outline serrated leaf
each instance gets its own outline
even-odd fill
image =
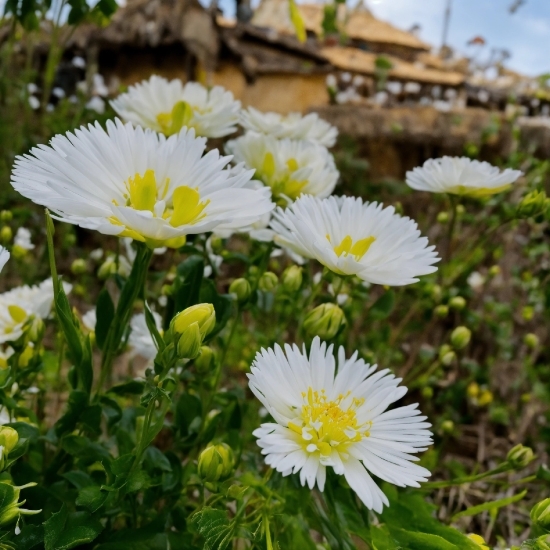
[[[229,547],[234,529],[234,525],[230,521],[226,512],[221,510],[210,508],[212,507],[205,507],[191,517],[191,524],[201,535],[205,539],[204,550],[224,550]]]
[[[59,512],[52,515],[47,521],[43,523],[44,529],[44,538],[45,550],[67,550],[83,544],[91,542],[100,534],[103,529],[102,524],[96,519],[86,512],[77,512],[69,514],[65,504],[64,503]]]

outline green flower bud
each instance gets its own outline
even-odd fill
[[[454,296],[449,302],[449,307],[452,309],[456,310],[460,310],[464,309],[466,305],[466,301],[463,297],[459,296]]]
[[[9,210],[2,210],[0,213],[0,221],[5,223],[10,221],[13,219],[13,215],[11,211]]]
[[[539,344],[539,339],[537,335],[533,333],[529,333],[525,335],[523,340],[525,345],[531,349],[535,349]]]
[[[535,312],[533,307],[531,306],[525,306],[522,310],[522,316],[524,320],[529,321],[533,319],[534,315]]]
[[[247,301],[250,296],[251,292],[251,288],[250,283],[245,278],[239,278],[234,280],[231,284],[229,288],[229,293],[235,296],[238,301],[242,303]]]
[[[317,335],[324,340],[329,340],[335,337],[344,325],[346,321],[344,313],[338,305],[331,303],[325,303],[311,310],[306,316],[304,322],[304,328],[311,337]]]
[[[452,350],[451,346],[445,344],[440,347],[438,356],[440,361],[443,365],[448,366],[452,364],[456,357],[456,353]]]
[[[514,469],[519,470],[524,468],[534,459],[534,455],[533,451],[530,447],[526,447],[521,444],[518,444],[512,448],[509,452],[507,456],[507,461]]]
[[[203,374],[210,372],[214,369],[216,362],[216,354],[210,347],[206,346],[202,346],[200,349],[200,354],[195,360],[195,366],[198,372]]]
[[[161,288],[161,295],[166,296],[171,296],[173,291],[172,285],[168,284],[164,284]]]
[[[535,525],[548,532],[550,532],[550,498],[547,498],[534,506],[530,512],[530,516],[532,521]]]
[[[226,443],[216,445],[212,445],[203,450],[198,461],[198,473],[203,481],[213,483],[225,480],[231,476],[234,466],[234,458],[232,450]]]
[[[433,285],[432,285],[430,290],[431,296],[433,300],[438,301],[441,299],[442,293],[442,289],[440,285],[436,284],[435,284]]]
[[[201,346],[204,339],[211,331],[214,328],[216,320],[214,307],[210,304],[197,304],[186,309],[175,316],[172,320],[170,328],[177,344],[177,350],[178,356],[182,358],[193,359],[200,353]]]
[[[531,546],[532,550],[550,550],[550,537],[544,535],[535,540],[534,546]],[[522,544],[522,548],[524,548],[523,546]]]
[[[75,245],[77,241],[76,235],[72,232],[65,234],[64,238],[63,239],[63,243],[65,247],[69,248]]]
[[[212,250],[215,254],[219,254],[223,249],[223,241],[219,236],[215,236],[213,235],[210,239],[210,245]]]
[[[435,315],[441,318],[447,317],[449,310],[448,306],[444,305],[438,305],[434,310]]]
[[[437,216],[437,222],[442,224],[446,224],[449,220],[449,216],[448,212],[444,211],[440,212],[439,212]]]
[[[500,266],[496,265],[493,265],[489,270],[488,272],[489,276],[494,277],[500,274],[501,273],[501,269]]]
[[[429,386],[426,386],[422,388],[421,392],[422,396],[426,399],[430,399],[432,398],[434,393],[433,388]]]
[[[452,346],[456,349],[462,349],[466,347],[469,343],[471,338],[471,331],[467,327],[463,326],[459,326],[452,331],[451,338],[451,342]]]
[[[294,265],[287,268],[284,272],[282,276],[282,282],[284,290],[290,293],[295,292],[299,290],[302,284],[303,280],[303,268],[296,265]]]
[[[12,229],[8,226],[3,226],[0,230],[0,241],[5,244],[9,243],[12,239],[13,235]]]
[[[542,213],[546,210],[546,195],[544,191],[540,191],[534,190],[534,191],[527,193],[522,199],[518,206],[516,214],[519,219],[524,219],[536,216]]]
[[[44,321],[38,317],[34,317],[30,323],[28,327],[27,335],[29,342],[37,342],[41,340],[43,336],[45,328]]]
[[[106,279],[110,276],[115,274],[117,272],[117,268],[115,258],[113,255],[107,257],[103,264],[99,268],[97,274],[100,279]]]
[[[272,272],[268,271],[261,276],[258,283],[258,287],[261,291],[268,292],[273,291],[276,287],[278,283],[278,278],[276,274]]]
[[[454,426],[455,428],[454,422],[451,420],[446,420],[442,422],[441,427],[442,431],[445,433],[452,433],[454,430]]]
[[[3,448],[4,455],[11,452],[17,444],[19,439],[18,432],[14,429],[10,427],[6,426],[0,426],[0,444]]]
[[[28,250],[19,245],[14,245],[11,251],[12,255],[15,259],[21,259],[25,257],[28,253]]]
[[[456,211],[458,215],[463,215],[465,213],[465,209],[464,205],[460,204],[456,206]]]
[[[22,515],[34,515],[39,513],[43,510],[29,510],[21,508],[25,501],[19,502],[19,499],[21,490],[29,487],[33,487],[37,485],[36,483],[29,483],[25,485],[16,487],[4,481],[1,482],[11,486],[13,490],[10,502],[4,502],[1,510],[0,511],[0,527],[5,527]]]
[[[87,264],[85,260],[83,259],[76,259],[72,262],[71,267],[71,272],[76,275],[82,274],[86,272],[87,270]]]

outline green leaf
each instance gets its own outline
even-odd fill
[[[82,360],[82,353],[83,353],[80,335],[75,323],[75,319],[73,314],[62,284],[59,284],[59,291],[55,301],[56,310],[61,328],[65,336],[73,361],[78,365]]]
[[[391,535],[387,526],[383,525],[372,525],[370,528],[371,545],[373,550],[400,550],[401,546],[396,543]]]
[[[20,535],[17,536],[17,550],[31,550],[37,546],[38,544],[42,544],[44,539],[44,530],[42,525],[34,525],[30,524],[28,525],[24,525],[21,531]]]
[[[497,510],[502,507],[512,504],[521,500],[527,495],[527,489],[516,495],[509,497],[490,502],[486,502],[482,504],[475,506],[469,508],[458,513],[453,516],[453,521],[461,517],[473,516],[485,511],[490,511]]]
[[[89,512],[94,513],[102,507],[108,496],[107,491],[102,491],[99,486],[94,485],[92,486],[87,486],[80,489],[76,501],[76,505],[86,508]]]
[[[96,341],[99,348],[102,349],[106,339],[110,326],[115,314],[115,307],[107,288],[103,288],[98,297],[96,311],[97,320],[95,329]]]
[[[393,310],[395,303],[395,295],[394,291],[390,290],[384,293],[381,297],[377,299],[370,309],[369,314],[373,319],[380,320],[386,319],[390,315]]]
[[[233,301],[229,295],[221,295],[217,292],[214,281],[210,279],[203,279],[200,291],[200,303],[211,303],[214,307],[216,315],[216,323],[214,328],[206,339],[206,341],[210,340],[224,328],[228,321],[231,315]]]
[[[106,17],[110,17],[116,12],[118,8],[118,3],[114,0],[99,0],[95,7],[101,11]]]
[[[137,380],[133,380],[128,382],[114,386],[108,390],[111,393],[118,395],[140,395],[143,393],[145,386],[145,382]]]
[[[144,305],[145,314],[145,318],[148,329],[155,343],[156,348],[161,352],[166,348],[165,343],[163,338],[159,332],[155,320],[153,313],[146,301]]]
[[[172,317],[176,314],[193,305],[199,303],[199,296],[204,270],[204,261],[202,257],[198,256],[191,256],[179,265],[177,269],[177,277],[174,283],[173,302],[173,308]]]
[[[86,512],[69,513],[64,503],[59,512],[52,515],[47,521],[43,523],[44,529],[44,538],[45,550],[66,550],[92,541],[100,534],[103,529],[102,524],[96,519]]]
[[[411,550],[462,550],[462,547],[459,547],[440,536],[432,534],[412,531],[395,528],[391,531],[393,536],[397,538],[398,542]]]
[[[87,473],[77,470],[73,471],[67,472],[61,475],[66,479],[79,490],[85,487],[94,485],[94,482],[91,477]]]
[[[175,419],[176,426],[180,431],[184,438],[189,438],[198,434],[200,430],[202,421],[202,404],[200,398],[193,394],[181,394],[176,406]]]
[[[226,512],[221,510],[210,508],[212,507],[203,507],[200,511],[193,515],[190,522],[192,527],[196,529],[201,536],[205,539],[204,550],[223,550],[229,547],[231,542],[234,529],[234,524],[231,523]]]
[[[55,423],[55,431],[58,436],[61,436],[66,433],[73,431],[76,426],[81,414],[86,407],[88,402],[88,396],[85,392],[78,390],[74,390],[69,395],[67,410],[63,416]]]

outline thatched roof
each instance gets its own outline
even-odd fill
[[[389,78],[404,81],[413,81],[428,84],[434,84],[452,86],[458,86],[464,83],[465,79],[464,75],[459,73],[423,68],[396,58],[387,56],[393,65],[388,74]],[[321,50],[323,54],[336,68],[350,72],[364,74],[373,76],[376,72],[376,60],[379,56],[373,53],[363,51],[356,48],[342,47],[326,47]]]
[[[128,0],[128,4],[117,11],[107,26],[102,28],[92,24],[86,24],[78,27],[67,46],[87,49],[94,44],[102,48],[111,47],[132,46],[142,48],[181,43],[207,65],[211,65],[217,55],[219,46],[218,35],[212,16],[203,8],[197,0]]]
[[[356,40],[373,43],[398,45],[420,51],[428,51],[432,48],[413,34],[397,28],[390,24],[375,18],[369,10],[363,7],[350,10],[342,3],[339,7],[338,19],[342,22],[344,33],[349,37]],[[251,21],[255,26],[271,28],[281,33],[291,34],[295,33],[289,14],[288,0],[262,0],[255,12]],[[322,25],[324,10],[324,4],[297,4],[307,29],[318,36],[322,35]]]

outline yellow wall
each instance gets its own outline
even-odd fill
[[[221,85],[233,92],[236,98],[240,100],[244,107],[252,106],[262,111],[273,111],[285,114],[292,112],[305,112],[315,106],[328,105],[329,99],[325,82],[325,75],[321,74],[314,75],[280,74],[259,75],[253,83],[247,83],[245,77],[238,67],[227,64],[220,67],[217,71],[210,75],[210,80],[205,74],[201,79],[209,80],[210,85]]]

